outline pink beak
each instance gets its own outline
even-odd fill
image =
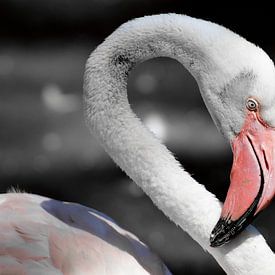
[[[258,111],[249,111],[246,117],[245,123],[240,133],[232,142],[232,147],[234,158],[230,177],[231,181],[230,185],[220,218],[212,232],[210,238],[210,245],[213,247],[219,246],[229,241],[242,231],[254,218],[257,214],[269,204],[273,197],[275,192],[275,137],[275,129],[269,126],[262,120]]]

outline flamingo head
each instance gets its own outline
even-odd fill
[[[220,217],[211,234],[210,239],[210,246],[215,247],[225,244],[238,235],[271,201],[275,193],[275,83],[275,71],[273,63],[263,51],[254,46],[252,59],[248,63],[245,69],[236,75],[214,94],[214,98],[209,94],[205,99],[206,103],[210,110],[212,116],[218,127],[229,140],[233,153],[233,161],[230,178],[230,184]]]

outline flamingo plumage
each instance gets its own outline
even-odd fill
[[[275,98],[275,90],[274,66],[269,57],[259,48],[230,31],[216,24],[182,15],[171,14],[152,16],[136,19],[123,25],[112,34],[92,53],[87,62],[84,84],[84,96],[86,120],[91,131],[114,161],[137,183],[161,210],[212,255],[228,274],[275,274],[275,256],[258,231],[249,226],[239,237],[224,246],[215,248],[210,246],[209,236],[221,213],[221,204],[216,198],[186,172],[162,143],[145,127],[132,111],[127,99],[127,77],[131,69],[137,64],[147,59],[159,56],[167,56],[176,59],[188,69],[197,81],[203,98],[215,122],[226,138],[232,141],[240,133],[245,122],[246,113],[245,104],[248,97],[255,97],[261,104],[261,116],[268,125],[275,125],[275,110],[271,108]],[[20,193],[9,193],[0,195],[0,274],[171,274],[162,262],[148,248],[132,234],[122,229],[110,218],[90,208],[76,204],[57,201],[35,195]],[[223,240],[218,231],[218,241]]]

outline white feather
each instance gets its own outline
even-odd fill
[[[177,59],[190,71],[197,81],[203,98],[216,123],[227,138],[231,139],[242,127],[244,114],[243,108],[247,95],[256,95],[262,99],[263,108],[270,111],[270,117],[275,122],[274,110],[270,110],[270,101],[274,102],[275,75],[274,65],[268,56],[259,48],[225,28],[209,22],[180,15],[170,14],[139,18],[122,25],[101,44],[91,55],[87,62],[84,88],[87,122],[92,132],[99,140],[107,152],[122,169],[148,194],[156,205],[173,221],[186,231],[205,249],[213,255],[226,272],[233,274],[268,274],[275,273],[275,257],[263,238],[257,231],[247,230],[238,238],[222,248],[209,248],[209,235],[219,217],[222,205],[214,196],[192,178],[180,165],[173,156],[142,124],[131,109],[127,99],[127,75],[135,65],[147,59],[159,56],[166,56]]]

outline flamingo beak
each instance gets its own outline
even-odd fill
[[[240,132],[235,138],[232,143],[233,157],[233,163],[230,178],[230,185],[222,211],[220,218],[213,230],[210,237],[210,246],[215,247],[220,246],[228,242],[244,230],[245,227],[250,224],[257,214],[267,206],[273,198],[275,191],[275,129],[267,125],[261,118],[258,111],[249,111],[246,117],[244,125]]]

